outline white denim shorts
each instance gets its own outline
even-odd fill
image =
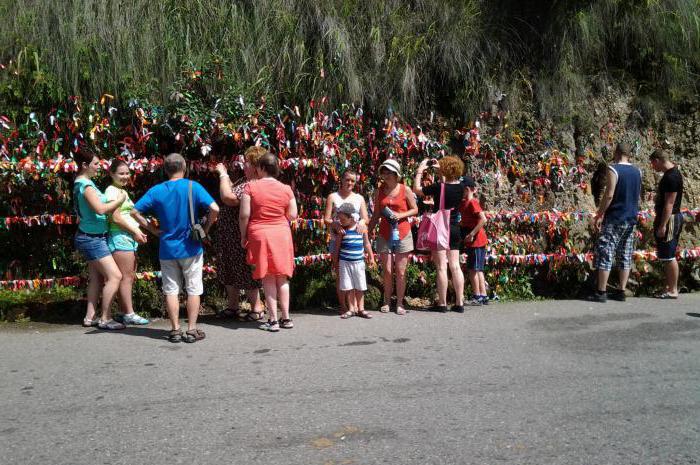
[[[339,260],[339,289],[342,291],[356,290],[365,291],[367,290],[366,277],[366,269],[364,260],[352,261]]]
[[[203,280],[202,276],[203,268],[203,253],[196,256],[182,259],[164,260],[160,260],[162,280],[162,290],[165,295],[179,295],[184,278],[184,290],[188,296],[195,296],[203,294]]]

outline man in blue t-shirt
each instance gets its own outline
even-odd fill
[[[600,233],[597,242],[594,266],[597,270],[597,289],[588,297],[588,301],[607,302],[607,284],[611,269],[615,263],[619,270],[619,288],[610,293],[610,297],[616,300],[624,301],[626,287],[632,263],[632,255],[634,250],[635,236],[641,189],[641,171],[629,162],[630,145],[626,143],[618,143],[614,153],[614,163],[608,166],[605,190],[598,206],[594,224]]]
[[[192,229],[189,205],[189,192],[191,192],[191,200],[195,221],[208,210],[207,219],[203,227],[206,235],[218,216],[219,208],[215,201],[199,183],[185,178],[186,162],[180,154],[172,153],[165,158],[163,168],[169,180],[152,187],[135,205],[131,214],[141,226],[145,227],[148,223],[143,214],[153,214],[158,218],[160,243],[159,252],[163,291],[172,328],[169,339],[172,342],[194,342],[205,337],[204,332],[196,328],[196,323],[200,305],[200,297],[203,293],[202,269],[203,265],[203,247],[201,241],[191,238]],[[184,290],[187,295],[188,330],[183,334],[179,325],[179,295],[184,277]]]

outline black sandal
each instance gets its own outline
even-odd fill
[[[187,343],[195,343],[193,342],[199,341],[205,338],[205,334],[202,330],[198,329],[193,329],[195,330],[190,330],[186,331],[184,335],[182,340]]]
[[[216,318],[221,319],[225,319],[238,318],[240,314],[240,309],[234,309],[229,307],[221,311],[216,314]]]
[[[280,319],[279,321],[279,325],[281,328],[288,329],[292,329],[294,326],[293,321],[290,319]]]
[[[178,343],[182,342],[183,338],[183,332],[179,329],[177,330],[171,330],[168,337],[169,342],[174,343]]]
[[[243,319],[243,321],[250,322],[257,322],[263,319],[264,315],[264,312],[259,312],[251,311],[247,313]]]

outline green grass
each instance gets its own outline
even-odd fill
[[[514,0],[383,1],[355,0],[269,0],[226,2],[215,0],[130,0],[68,0],[57,2],[30,0],[1,0],[0,13],[5,20],[0,42],[0,61],[20,63],[17,70],[30,76],[33,85],[16,90],[17,100],[53,104],[59,95],[78,94],[91,98],[108,92],[123,100],[136,97],[157,102],[166,102],[184,70],[213,65],[221,72],[220,89],[235,88],[248,95],[265,95],[282,103],[301,103],[326,95],[334,108],[345,102],[359,104],[382,115],[389,107],[410,116],[424,116],[432,110],[464,117],[489,107],[498,93],[506,92],[505,107],[515,110],[534,101],[542,116],[570,117],[579,101],[609,86],[632,89],[673,105],[697,95],[700,70],[700,2],[696,0],[618,0],[525,2]]]
[[[643,93],[655,93],[672,103],[677,103],[697,95],[700,69],[700,0],[655,0],[639,1],[599,0],[563,16],[567,19],[563,22],[559,43],[559,54],[553,56],[552,66],[574,94],[576,89],[587,90],[587,86],[581,87],[580,78],[597,75],[607,83],[619,82],[624,86],[637,85]]]

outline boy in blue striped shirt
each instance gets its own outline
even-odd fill
[[[367,288],[364,254],[367,253],[371,267],[375,267],[375,260],[367,232],[361,233],[356,230],[359,219],[359,214],[352,203],[344,203],[337,209],[337,218],[344,231],[341,239],[336,241],[336,248],[334,252],[334,261],[337,267],[336,271],[339,276],[339,289],[344,294],[343,298],[348,301],[348,310],[340,316],[345,319],[355,316],[366,318],[372,317],[364,308],[364,292]]]

